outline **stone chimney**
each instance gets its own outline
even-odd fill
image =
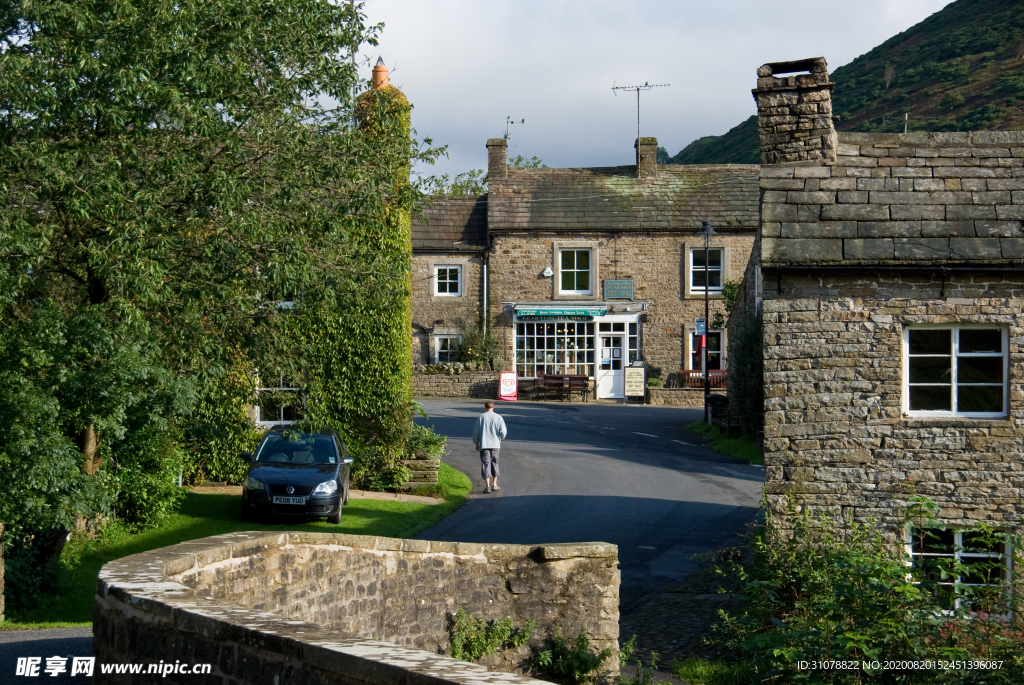
[[[752,90],[758,109],[758,124],[762,164],[776,164],[811,161],[834,161],[836,156],[836,136],[832,121],[831,92],[835,84],[829,81],[826,60],[822,57],[796,61],[764,64],[757,71],[757,88]]]
[[[486,146],[488,150],[488,181],[501,180],[507,178],[507,147],[508,143],[505,138],[492,138],[487,140]]]
[[[389,86],[389,72],[382,58],[380,56],[372,71],[371,81],[373,90],[384,88]]]
[[[657,178],[657,139],[654,137],[640,137],[635,141],[637,172],[638,178]]]

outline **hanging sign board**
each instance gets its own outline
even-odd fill
[[[604,282],[604,293],[605,299],[633,299],[633,279],[623,280],[618,280],[606,279]]]
[[[702,336],[706,334],[706,323],[704,318],[699,318],[695,320],[695,335]]]
[[[645,368],[641,367],[628,367],[624,369],[625,373],[625,387],[624,394],[628,397],[642,397],[646,395],[645,380]]]
[[[499,373],[498,399],[506,401],[517,401],[517,373],[513,371],[503,371]]]

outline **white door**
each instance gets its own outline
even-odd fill
[[[625,348],[624,343],[625,337],[624,332],[598,332],[597,339],[599,357],[596,372],[597,398],[624,398],[624,360]],[[622,328],[622,323],[615,327]]]

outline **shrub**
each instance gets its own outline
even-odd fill
[[[612,653],[610,646],[596,653],[591,651],[589,639],[582,629],[570,646],[562,636],[558,628],[551,637],[552,649],[541,652],[534,660],[534,666],[545,669],[558,680],[578,685],[585,683],[593,683],[605,677],[606,671],[602,668]]]
[[[501,617],[488,623],[485,619],[477,619],[467,614],[463,607],[458,607],[456,613],[449,616],[450,656],[457,659],[474,662],[485,656],[506,648],[515,649],[522,645],[533,635],[536,625],[535,621],[528,621],[523,628],[515,628],[511,617]]]
[[[908,573],[907,558],[893,547],[903,548],[865,526],[853,524],[839,531],[829,519],[800,518],[790,511],[796,525],[789,539],[770,512],[762,530],[752,538],[753,561],[746,566],[733,561],[719,571],[740,582],[751,603],[740,615],[722,613],[723,623],[716,627],[714,641],[726,648],[737,664],[746,664],[750,682],[883,683],[1024,682],[1024,624],[1018,611],[1012,615],[970,614],[965,606],[949,612],[940,592],[939,579],[956,570],[948,567],[938,573]],[[869,662],[895,661],[974,660],[1002,660],[1003,666],[999,671],[884,671]],[[797,667],[799,661],[854,661],[867,665],[855,670],[828,672],[802,670]],[[916,526],[929,526],[927,516],[922,516]],[[1008,587],[999,587],[998,595],[1005,598]],[[921,507],[911,507],[913,516],[921,515]],[[1002,536],[1018,550],[1016,540]]]
[[[648,378],[647,381],[647,387],[664,387],[664,381],[659,378]]]

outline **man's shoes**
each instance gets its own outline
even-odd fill
[[[492,489],[495,491],[499,491],[500,489],[500,487],[496,485],[494,485]]]
[[[488,488],[485,488],[483,491],[483,493],[489,493],[492,491]]]

